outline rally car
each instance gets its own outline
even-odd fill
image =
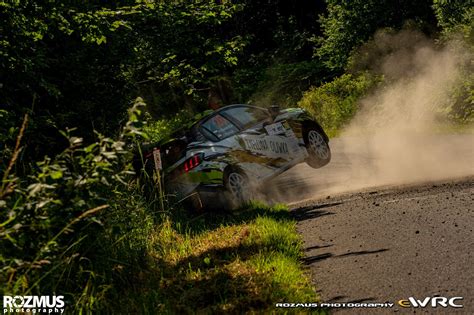
[[[314,168],[319,168],[329,163],[331,156],[328,137],[319,123],[310,117],[302,108],[292,108],[281,110],[275,106],[268,109],[250,105],[238,104],[223,107],[214,111],[208,111],[200,115],[197,120],[185,128],[174,133],[171,138],[158,143],[142,146],[140,160],[144,166],[142,170],[162,169],[161,174],[166,192],[196,208],[215,208],[220,207],[235,208],[252,199],[254,191],[276,176],[296,165],[303,162]],[[162,164],[158,168],[156,163]]]

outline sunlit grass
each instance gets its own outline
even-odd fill
[[[249,312],[275,312],[280,311],[273,306],[278,302],[317,302],[318,298],[309,280],[309,275],[303,270],[300,260],[302,256],[301,241],[296,231],[296,223],[291,217],[287,208],[283,206],[267,207],[261,204],[255,203],[240,211],[232,213],[206,213],[197,217],[184,213],[175,213],[165,218],[149,237],[149,267],[138,280],[137,286],[124,289],[125,296],[116,308],[122,312],[139,310],[143,313],[201,313],[230,312],[234,313]]]

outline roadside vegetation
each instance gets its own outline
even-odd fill
[[[342,128],[355,114],[358,108],[358,102],[360,98],[367,94],[369,90],[373,88],[382,81],[382,78],[370,74],[366,72],[359,75],[345,74],[331,81],[318,87],[314,87],[305,93],[297,106],[304,108],[320,122],[330,137],[335,137]]]
[[[308,275],[302,271],[300,260],[302,258],[301,241],[295,230],[295,221],[291,219],[288,209],[283,206],[268,207],[262,204],[253,204],[236,213],[205,213],[195,217],[181,211],[162,215],[156,230],[150,235],[149,266],[140,276],[145,285],[129,287],[124,293],[116,309],[134,311],[139,310],[143,313],[163,312],[168,313],[215,313],[224,312],[239,313],[251,311],[266,312],[275,312],[274,304],[279,301],[318,301],[315,291],[308,280]]]
[[[468,1],[425,0],[421,1],[270,1],[240,0],[206,1],[144,1],[138,0],[70,2],[25,0],[21,1],[0,1],[0,242],[0,295],[65,295],[67,308],[75,313],[115,312],[124,313],[254,311],[271,313],[275,302],[315,302],[318,298],[301,265],[302,249],[291,215],[284,206],[269,207],[256,203],[235,213],[191,213],[161,194],[143,196],[147,188],[137,180],[131,165],[132,150],[136,144],[165,138],[199,112],[231,103],[250,103],[267,106],[277,103],[284,107],[301,106],[318,119],[331,136],[337,136],[359,109],[359,100],[391,80],[368,66],[364,48],[370,46],[378,30],[395,33],[408,28],[417,31],[438,47],[454,41],[461,43],[473,56],[473,10]],[[472,130],[474,96],[472,62],[462,68],[462,83],[453,90],[446,108],[447,130]]]
[[[28,122],[26,117],[17,140],[17,146],[7,169],[0,192],[2,199],[0,205],[5,214],[0,230],[2,272],[1,277],[1,293],[9,295],[64,295],[67,308],[75,313],[105,312],[126,314],[139,312],[144,314],[167,313],[273,311],[275,303],[283,301],[318,301],[317,295],[301,265],[302,251],[300,239],[288,209],[282,205],[270,207],[263,204],[253,203],[237,212],[196,213],[163,200],[145,198],[141,192],[143,188],[133,175],[127,143],[137,143],[144,136],[139,127],[142,102],[138,100],[129,112],[129,121],[116,141],[98,134],[98,142],[85,146],[81,138],[73,136],[73,130],[63,134],[69,145],[67,149],[54,157],[36,163],[36,168],[31,170],[27,181],[9,172],[14,168]]]

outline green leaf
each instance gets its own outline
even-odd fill
[[[51,178],[56,180],[62,178],[63,176],[63,172],[59,170],[57,170],[52,172],[51,172],[50,176]]]

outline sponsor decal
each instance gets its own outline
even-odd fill
[[[62,314],[64,311],[65,302],[64,304],[64,296],[35,296],[37,295],[29,296],[12,296],[5,295],[3,298],[3,314],[20,313],[33,313]]]
[[[287,138],[279,136],[267,136],[263,137],[259,136],[249,136],[251,135],[243,137],[244,144],[246,149],[252,152],[276,158],[280,157],[283,158],[290,158],[290,157],[298,154],[300,150],[299,149],[296,138]]]
[[[267,139],[252,139],[244,138],[245,143],[247,149],[254,151],[258,151],[270,153],[281,154],[289,154],[287,143],[278,139],[271,140]]]
[[[281,122],[277,122],[279,123],[276,123],[265,126],[265,130],[267,131],[268,135],[277,135],[285,133],[286,130],[285,129]]]

